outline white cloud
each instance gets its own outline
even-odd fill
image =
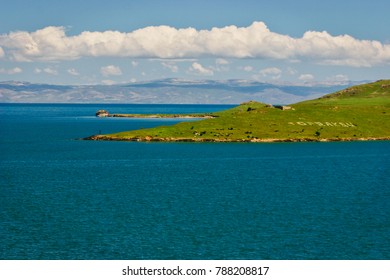
[[[131,61],[131,64],[133,67],[137,67],[139,63],[136,61]]]
[[[278,69],[280,68],[273,67],[269,67],[271,68],[267,68],[263,69],[260,71],[259,72],[260,75],[265,78],[270,78],[274,80],[279,79],[281,76],[282,70]]]
[[[209,67],[213,70],[218,72],[229,71],[229,66],[230,62],[228,60],[220,58],[219,58],[215,60],[216,67]]]
[[[173,62],[161,62],[161,65],[165,68],[169,69],[171,72],[176,73],[178,72],[178,66]]]
[[[122,73],[121,69],[117,66],[111,65],[107,65],[109,66],[101,67],[100,71],[102,75],[106,77],[111,76],[118,76],[122,75]]]
[[[148,61],[158,61],[162,62],[160,61],[166,62],[168,61],[177,63],[178,62],[194,62],[198,61],[198,59],[192,58],[149,58]]]
[[[219,65],[228,65],[229,63],[230,62],[225,59],[219,58],[217,59],[216,60],[216,64]]]
[[[189,70],[191,72],[196,73],[194,74],[205,75],[210,76],[214,74],[214,72],[210,69],[203,66],[199,63],[197,62],[193,62]]]
[[[349,81],[349,77],[347,75],[339,74],[337,76],[336,74],[333,78],[333,80],[340,81]]]
[[[298,79],[302,81],[307,82],[314,80],[314,76],[311,74],[304,74],[300,75]]]
[[[287,72],[289,75],[293,75],[297,74],[297,70],[293,68],[289,67],[287,68]]]
[[[47,67],[43,69],[37,68],[34,69],[34,73],[39,74],[44,73],[52,75],[58,75],[58,70],[52,67]]]
[[[350,80],[348,76],[343,74],[339,74],[327,78],[325,82],[334,85],[334,84],[341,85],[347,85]]]
[[[2,47],[0,47],[0,58],[4,57],[5,55],[4,51]]]
[[[116,82],[115,81],[106,79],[107,80],[102,80],[102,82],[101,80],[102,84],[107,85],[114,85]]]
[[[278,75],[282,73],[282,72],[279,68],[273,67],[269,67],[271,68],[266,68],[261,70],[260,73],[261,74],[264,76],[273,75]]]
[[[71,75],[76,76],[80,75],[78,71],[76,69],[72,68],[70,69],[68,69],[67,72]]]
[[[0,68],[0,74],[8,74],[10,75],[22,73],[23,71],[22,69],[18,67],[15,67],[11,69]]]
[[[255,69],[251,66],[247,65],[248,66],[241,66],[237,69],[245,71],[246,72],[251,72]]]
[[[58,75],[58,71],[56,69],[49,67],[45,68],[44,67],[43,72],[44,72],[51,75]]]
[[[15,67],[9,70],[10,75],[11,74],[17,74],[23,72],[21,68],[17,67]]]
[[[390,44],[372,40],[360,40],[347,35],[333,36],[326,32],[307,31],[300,39],[270,31],[263,22],[255,22],[247,27],[238,27],[233,25],[209,30],[197,30],[193,28],[187,28],[179,29],[167,26],[152,26],[125,33],[117,31],[93,32],[86,31],[74,36],[67,36],[64,27],[57,27],[51,26],[32,32],[18,31],[0,35],[0,54],[10,60],[23,61],[53,61],[78,59],[82,57],[121,57],[178,59],[208,57],[239,58],[262,58],[283,59],[289,61],[311,60],[317,63],[336,65],[347,65],[357,67],[367,67],[383,64],[390,64]]]

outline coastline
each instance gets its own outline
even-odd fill
[[[389,141],[390,137],[375,137],[353,138],[289,138],[285,139],[271,138],[265,138],[261,139],[257,138],[249,139],[224,139],[202,138],[176,138],[148,137],[150,136],[142,137],[130,137],[132,138],[117,137],[105,135],[94,135],[82,139],[82,140],[103,141],[114,141],[137,142],[196,142],[229,143],[263,143],[298,142],[343,142],[366,141]]]
[[[204,113],[196,114],[119,114],[115,113],[113,114],[109,114],[105,116],[102,116],[102,118],[106,117],[111,118],[130,118],[151,119],[170,118],[174,119],[176,118],[187,119],[208,119],[215,118],[216,116],[212,114],[202,114]]]

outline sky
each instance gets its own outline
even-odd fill
[[[12,80],[52,84],[105,84],[128,83],[170,78],[190,80],[209,79],[213,80],[244,79],[275,83],[302,84],[336,84],[351,81],[364,81],[390,78],[390,0],[359,1],[337,0],[318,1],[306,0],[287,1],[277,0],[206,0],[187,1],[183,0],[113,0],[109,1],[75,0],[60,1],[54,0],[2,0],[0,6],[0,81]]]

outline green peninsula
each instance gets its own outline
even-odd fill
[[[252,101],[247,102],[228,110],[213,113],[211,118],[189,122],[184,122],[173,125],[118,133],[106,135],[93,135],[84,139],[91,140],[140,141],[172,141],[195,142],[289,142],[312,141],[345,141],[368,140],[390,140],[390,80],[382,80],[375,82],[351,87],[317,99],[298,103],[287,106],[274,106]]]

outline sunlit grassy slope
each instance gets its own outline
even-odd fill
[[[221,141],[234,142],[249,141],[253,142],[270,141],[325,141],[375,139],[390,139],[390,80],[381,80],[377,82],[351,87],[315,100],[307,101],[291,105],[284,110],[258,102],[248,102],[228,110],[214,113],[216,118],[190,122],[183,122],[175,125],[104,135],[93,136],[89,139],[102,140],[162,141]]]

